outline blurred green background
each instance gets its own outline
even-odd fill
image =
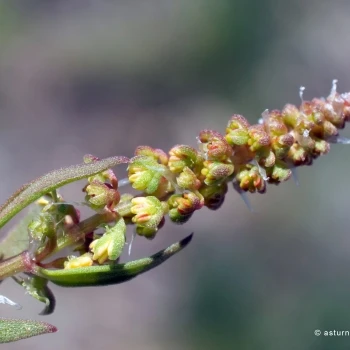
[[[131,156],[137,145],[148,145],[168,150],[176,143],[196,145],[196,137],[201,129],[210,128],[223,132],[230,116],[235,113],[243,114],[254,124],[264,109],[282,108],[286,102],[299,104],[299,86],[306,86],[305,99],[328,95],[333,78],[339,78],[339,92],[350,91],[350,43],[349,36],[350,2],[318,0],[277,1],[273,0],[134,0],[130,1],[56,0],[0,0],[0,149],[1,177],[0,196],[2,202],[20,185],[54,168],[81,162],[83,155],[89,153],[104,157],[117,154]],[[349,296],[350,286],[349,147],[335,144],[328,155],[317,160],[313,166],[298,170],[299,187],[292,180],[277,187],[270,186],[266,194],[249,196],[254,212],[249,211],[237,193],[231,189],[222,208],[214,213],[204,208],[182,227],[167,223],[152,242],[137,238],[130,258],[141,257],[156,251],[194,231],[195,238],[189,247],[164,265],[123,285],[101,288],[68,289],[53,287],[57,300],[57,311],[49,317],[36,316],[43,307],[10,280],[1,283],[1,293],[25,306],[21,312],[2,306],[1,317],[34,318],[53,323],[61,330],[57,333],[6,345],[6,349],[186,349],[350,349],[350,337],[315,337],[314,330],[350,330]],[[82,200],[81,188],[77,184],[62,191],[67,200]],[[350,137],[349,129],[345,129],[341,135]]]

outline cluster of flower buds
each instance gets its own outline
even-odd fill
[[[330,96],[324,100],[320,98],[302,102],[299,108],[289,104],[281,110],[264,111],[259,124],[251,125],[242,115],[233,115],[229,121],[224,134],[211,130],[202,130],[197,137],[198,149],[185,145],[176,145],[167,152],[147,146],[139,146],[128,164],[128,178],[120,181],[120,185],[130,184],[138,193],[119,193],[117,177],[110,169],[87,179],[88,183],[84,188],[87,204],[98,213],[109,212],[116,215],[115,226],[99,225],[104,227],[104,233],[99,235],[94,234],[96,227],[85,238],[85,244],[79,248],[80,257],[73,257],[64,263],[65,268],[70,268],[104,262],[118,259],[125,244],[126,224],[134,225],[137,234],[151,240],[163,225],[167,215],[173,223],[184,223],[198,210],[205,206],[214,211],[223,204],[230,182],[238,192],[265,192],[268,183],[277,184],[290,178],[294,166],[309,165],[315,158],[328,152],[331,143],[350,143],[338,135],[338,130],[344,127],[346,121],[350,121],[350,93],[337,94],[335,81]],[[32,236],[39,240],[44,236],[49,237],[53,227],[62,216],[56,209],[53,213],[45,208],[38,220],[30,226]],[[98,161],[96,157],[89,155],[83,160],[87,163]],[[75,217],[71,207],[67,205],[63,208],[72,210],[69,215]],[[74,221],[80,222],[77,216]]]
[[[143,206],[137,205],[132,208],[133,223],[139,223],[142,216],[143,227],[147,227],[147,220],[155,233],[155,223],[160,224],[167,213],[174,223],[185,223],[195,211],[205,206],[214,210],[220,207],[224,200],[228,182],[233,182],[235,188],[241,192],[265,192],[267,183],[278,184],[289,179],[294,167],[302,165],[309,165],[315,158],[328,152],[331,143],[350,143],[338,136],[338,130],[344,127],[346,121],[350,121],[350,93],[340,94],[336,93],[336,81],[334,81],[330,95],[327,99],[319,98],[302,102],[300,108],[288,104],[281,110],[263,111],[259,124],[251,125],[242,115],[233,115],[229,121],[224,135],[212,130],[202,130],[198,137],[198,149],[185,145],[176,145],[168,153],[146,146],[138,147],[129,164],[129,180],[133,188],[142,192],[141,196],[132,200],[138,203],[152,203],[155,197],[162,201],[162,206],[158,203]]]
[[[86,200],[92,208],[96,210],[106,208],[113,210],[115,206],[119,203],[120,197],[118,190],[118,181],[113,171],[110,169],[99,174],[92,176],[88,178],[88,184],[84,187],[83,191],[86,192]],[[91,155],[86,155],[84,158],[84,163],[90,163],[95,162],[100,159]]]

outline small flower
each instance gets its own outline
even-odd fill
[[[131,212],[136,215],[132,217],[132,222],[138,226],[136,228],[138,233],[147,236],[156,232],[157,232],[159,224],[160,224],[163,218],[165,213],[168,209],[166,203],[161,201],[157,198],[153,196],[149,196],[145,197],[136,197],[131,200],[132,205]]]
[[[169,208],[169,217],[173,222],[181,224],[186,222],[192,215],[194,211],[202,208],[204,204],[204,197],[197,191],[195,192],[187,192],[180,195],[173,195],[169,198],[168,202]]]
[[[220,133],[212,130],[202,130],[199,135],[199,140],[202,144],[202,146],[204,153],[204,158],[207,160],[224,162],[228,160],[232,154],[232,148],[225,139]]]
[[[128,177],[131,184],[133,188],[140,191],[144,191],[148,194],[151,194],[155,192],[160,184],[162,176],[166,173],[167,169],[164,165],[158,163],[153,157],[147,156],[136,156],[130,160],[128,168]]]
[[[287,127],[290,126],[288,127],[294,128],[296,125],[298,121],[300,114],[300,113],[299,109],[295,106],[291,104],[286,104],[283,109],[281,114],[282,114],[283,121]]]
[[[100,238],[96,239],[90,244],[90,248],[93,253],[93,260],[98,260],[99,264],[103,264],[107,259],[112,260],[116,260],[121,254],[125,244],[125,240],[126,226],[123,218],[120,218],[117,222],[113,227],[106,226],[106,230],[104,234]]]
[[[236,114],[234,115],[233,115],[228,123],[226,130],[225,140],[232,146],[242,146],[247,144],[249,139],[249,136],[248,129],[250,126],[249,122],[242,116],[237,114]]]
[[[201,174],[205,177],[204,182],[207,185],[211,185],[217,182],[223,181],[224,180],[233,173],[234,169],[234,168],[233,164],[228,163],[224,163],[213,161],[205,161],[203,164],[204,166],[201,172]]]
[[[156,161],[163,165],[167,165],[168,163],[168,157],[167,155],[163,150],[159,149],[153,149],[152,147],[148,146],[138,146],[135,151],[135,156],[145,156],[154,158]]]
[[[83,267],[92,266],[93,262],[92,254],[88,253],[87,253],[77,257],[73,256],[68,259],[69,260],[64,263],[64,269],[70,269]]]
[[[251,164],[247,164],[247,165],[241,167],[236,176],[236,180],[237,180],[240,188],[244,191],[248,191],[252,193],[256,192],[256,191],[261,193],[265,192],[266,186],[265,180],[264,179],[262,175],[261,175],[258,167]]]
[[[267,169],[267,174],[269,178],[268,182],[277,184],[281,182],[286,181],[291,177],[292,173],[292,172],[283,161],[277,161],[273,167]]]
[[[96,180],[94,180],[88,185],[83,189],[87,193],[86,200],[94,209],[101,209],[105,207],[111,210],[118,204],[120,199],[120,195],[118,191],[114,189],[109,185],[105,183],[102,183]]]
[[[266,110],[262,115],[263,117],[263,121],[265,129],[268,130],[271,140],[271,146],[273,151],[278,159],[284,158],[287,154],[290,148],[293,144],[294,140],[293,136],[289,132],[288,127],[284,124],[282,114],[280,111],[274,110],[270,112]]]
[[[262,125],[257,124],[249,127],[248,130],[249,137],[248,144],[249,147],[252,152],[255,152],[260,150],[264,147],[268,147],[270,144],[270,138],[269,136]]]
[[[201,159],[197,151],[192,147],[185,145],[175,145],[169,152],[170,157],[169,158],[168,166],[171,172],[176,173],[181,173],[186,166],[193,171],[201,161]]]
[[[191,190],[198,190],[201,185],[201,183],[192,170],[187,167],[184,167],[183,171],[181,172],[177,178],[177,183],[181,188]]]
[[[296,166],[301,165],[308,165],[312,163],[312,158],[308,151],[298,143],[294,143],[288,152],[288,157]]]

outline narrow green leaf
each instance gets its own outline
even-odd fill
[[[66,287],[96,286],[116,284],[128,281],[138,275],[154,268],[162,263],[180,251],[190,243],[193,235],[191,234],[182,240],[155,254],[149,257],[121,264],[113,263],[97,266],[84,267],[72,269],[52,270],[45,269],[38,267],[37,274],[49,280],[55,284]]]
[[[45,322],[30,320],[12,319],[0,318],[0,343],[5,343],[12,342],[43,334],[56,332],[57,328],[54,326]]]
[[[110,157],[92,163],[86,164],[85,163],[71,166],[52,171],[24,185],[11,196],[0,208],[0,227],[2,227],[14,216],[23,209],[45,194],[54,190],[67,184],[96,174],[122,163],[127,163],[129,160],[125,157]]]

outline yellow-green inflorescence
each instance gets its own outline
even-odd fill
[[[336,82],[334,82],[330,95],[327,99],[319,98],[302,102],[300,108],[288,104],[281,110],[263,111],[259,124],[251,125],[243,116],[234,114],[229,121],[224,134],[211,130],[202,130],[197,137],[198,148],[185,145],[176,145],[167,152],[147,146],[138,146],[128,165],[128,178],[123,180],[123,186],[128,182],[137,193],[129,193],[119,194],[118,181],[113,172],[109,170],[89,178],[85,189],[87,202],[95,211],[108,210],[117,214],[118,219],[114,227],[107,226],[103,235],[93,237],[81,264],[100,263],[118,258],[125,243],[126,224],[134,225],[137,234],[150,239],[154,237],[167,216],[175,223],[184,223],[198,210],[204,206],[213,210],[218,209],[224,201],[230,182],[238,192],[265,193],[267,184],[278,184],[289,179],[294,168],[301,165],[310,165],[315,158],[328,152],[330,148],[330,143],[350,143],[338,136],[338,130],[344,127],[346,121],[350,121],[350,93],[340,94],[336,93]],[[80,260],[71,259],[66,268],[79,266]],[[92,156],[87,156],[84,162],[93,162],[99,160]]]

